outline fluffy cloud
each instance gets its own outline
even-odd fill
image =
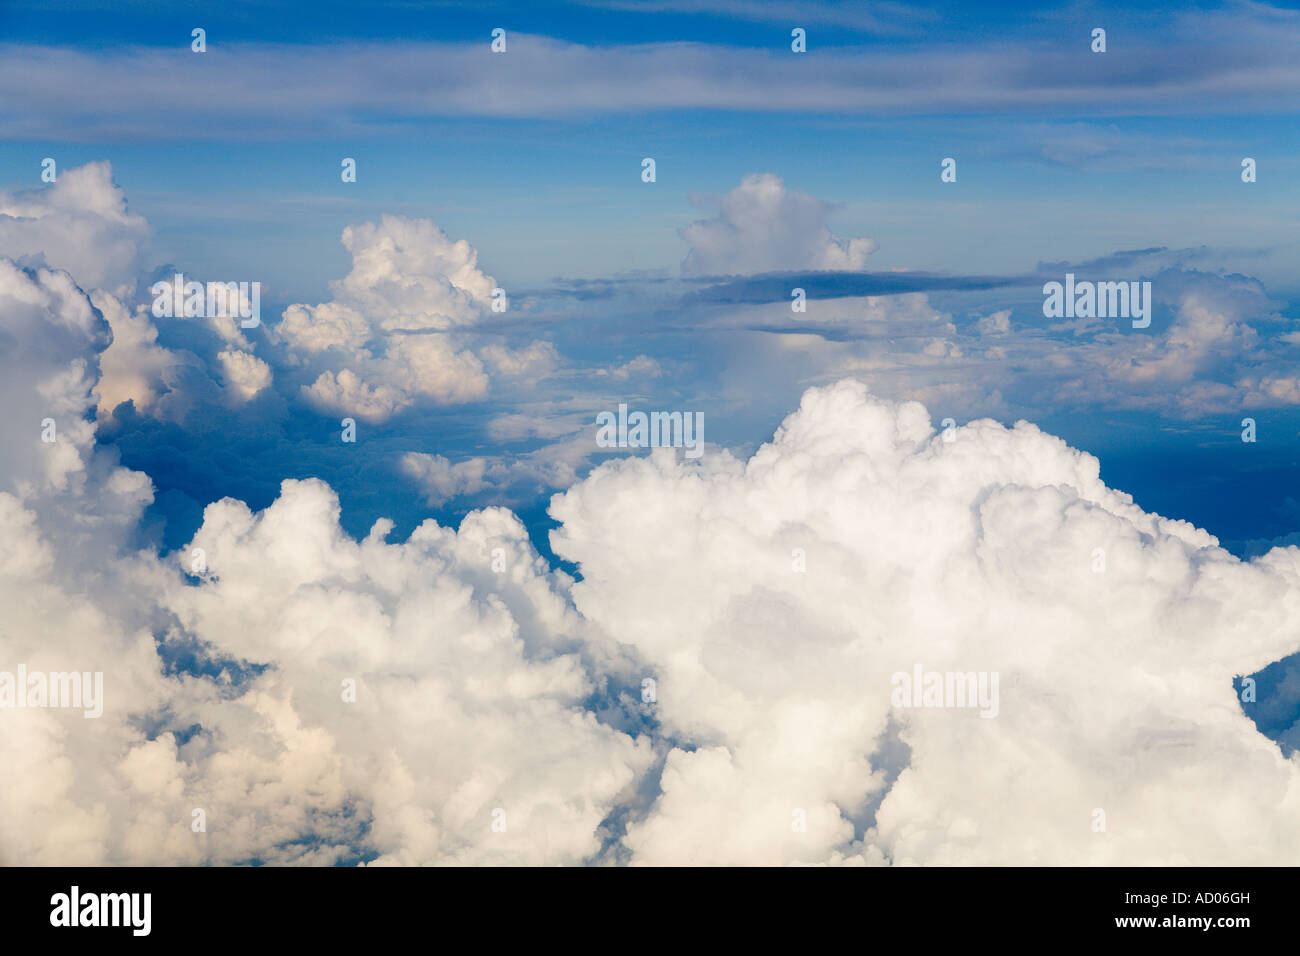
[[[172,587],[168,601],[182,631],[219,655],[271,665],[233,701],[212,690],[178,720],[202,724],[202,738],[165,756],[188,785],[185,800],[212,805],[212,851],[227,860],[276,852],[272,838],[299,839],[306,829],[338,843],[319,862],[369,849],[380,863],[578,863],[600,851],[602,825],[619,795],[649,765],[650,748],[599,722],[580,703],[598,688],[575,645],[586,626],[557,593],[564,585],[532,550],[521,522],[501,509],[472,514],[456,532],[428,522],[401,544],[384,543],[392,523],[381,522],[359,543],[338,529],[338,499],[321,482],[289,482],[275,505],[258,515],[231,499],[210,506],[193,546],[204,550],[208,564],[200,587]],[[355,702],[345,702],[348,681],[357,689]],[[235,839],[217,844],[218,827]]]
[[[607,821],[624,791],[640,779],[654,758],[648,743],[595,718],[588,702],[607,698],[632,730],[637,720],[609,689],[629,667],[564,601],[568,579],[547,569],[515,516],[497,509],[473,514],[455,531],[428,522],[399,545],[384,542],[392,523],[382,522],[360,543],[341,533],[337,497],[320,481],[286,482],[279,500],[259,515],[229,498],[211,505],[193,542],[166,562],[126,546],[151,495],[147,476],[114,466],[111,450],[96,448],[91,420],[97,363],[108,341],[107,322],[65,272],[24,270],[0,258],[0,315],[15,347],[3,351],[8,424],[0,502],[0,598],[7,611],[0,635],[0,670],[103,673],[102,717],[87,720],[79,709],[1,709],[0,759],[11,772],[0,796],[0,859],[9,864],[89,864],[236,862],[577,863],[598,856],[611,838]],[[246,383],[261,376],[230,353],[230,375]],[[54,442],[42,442],[42,418],[54,419]],[[193,831],[194,809],[204,811],[206,830]]]
[[[102,289],[87,295],[68,273],[0,260],[0,317],[8,347],[0,351],[7,416],[0,469],[1,670],[103,672],[103,716],[87,720],[79,709],[1,709],[0,759],[12,771],[0,797],[0,859],[7,863],[333,862],[371,859],[379,863],[474,862],[574,863],[598,856],[611,841],[608,819],[624,790],[639,780],[653,758],[648,743],[610,725],[611,718],[635,733],[637,718],[610,687],[629,665],[578,617],[564,599],[568,579],[548,571],[518,520],[503,510],[475,513],[456,532],[428,522],[400,545],[385,544],[386,523],[361,543],[341,533],[336,496],[320,482],[287,482],[278,501],[259,515],[232,499],[211,505],[193,543],[167,560],[128,547],[152,494],[147,476],[116,466],[114,450],[95,445],[94,404],[150,394],[176,354],[155,346],[157,329]],[[246,399],[266,388],[270,370],[250,353],[226,347],[215,354],[231,396]],[[426,338],[410,334],[400,339],[409,365],[419,367]],[[110,359],[111,322],[130,332]],[[598,722],[589,705],[604,698],[609,718]],[[356,681],[356,703],[343,701],[343,681]],[[191,829],[195,808],[206,813],[206,831]]]
[[[716,200],[717,216],[685,226],[680,235],[692,246],[682,265],[686,274],[715,275],[811,270],[862,270],[868,257],[879,245],[870,238],[836,239],[826,224],[833,207],[807,194],[786,189],[783,179],[771,174],[750,174],[736,188]]]
[[[487,429],[494,441],[543,440],[519,458],[406,454],[397,466],[431,504],[527,478],[571,488],[553,500],[555,552],[580,566],[581,582],[548,568],[515,515],[498,507],[470,513],[455,530],[427,521],[399,542],[383,520],[359,541],[342,532],[338,495],[321,480],[288,481],[261,511],[229,497],[209,505],[194,539],[170,556],[134,548],[151,483],[96,443],[92,414],[128,398],[161,414],[209,395],[255,406],[270,384],[270,368],[227,329],[152,324],[112,259],[32,257],[66,228],[55,209],[5,233],[26,266],[0,257],[0,387],[9,412],[0,428],[0,667],[105,672],[104,716],[50,709],[0,710],[0,762],[13,771],[0,799],[0,861],[7,863],[1079,863],[1291,863],[1299,851],[1297,766],[1243,714],[1232,681],[1298,650],[1300,548],[1281,548],[1243,564],[1195,527],[1147,513],[1100,481],[1098,462],[1023,421],[1010,429],[985,420],[936,434],[925,407],[876,397],[857,381],[810,389],[770,442],[745,461],[713,449],[696,463],[668,452],[610,462],[577,480],[593,449],[585,398],[497,413]],[[388,220],[344,234],[355,264],[328,304],[290,308],[278,331],[319,404],[379,420],[419,399],[452,403],[484,394],[488,371],[524,390],[561,368],[554,346],[466,345],[492,286],[469,250],[426,223]],[[1262,354],[1268,307],[1257,289],[1232,278],[1191,276],[1167,284],[1173,324],[1153,338],[1078,329],[1083,346],[1055,359],[1053,383],[1106,384],[1117,404],[1226,388],[1222,401],[1292,401],[1297,389],[1283,359]],[[900,391],[958,397],[955,364],[1052,348],[995,313],[964,334],[922,295],[860,299],[797,317],[798,333],[769,336],[785,360],[802,355]],[[744,270],[769,268],[795,222],[807,268],[849,268],[865,247],[833,239],[807,198],[748,179],[693,249]],[[998,715],[898,706],[891,677],[914,669],[999,674]],[[602,378],[644,383],[663,369],[641,354]],[[119,228],[108,177],[78,201]],[[755,241],[731,242],[722,221],[758,226]],[[192,332],[193,349],[160,346],[160,333]],[[640,700],[645,676],[655,678],[656,702]],[[206,811],[206,832],[191,829],[195,807]],[[56,441],[42,441],[43,419],[55,420]]]
[[[882,402],[848,381],[808,393],[771,442],[744,463],[722,453],[691,466],[668,453],[605,465],[554,502],[556,552],[582,567],[573,597],[583,616],[645,657],[658,680],[657,718],[679,746],[668,754],[660,798],[624,839],[636,861],[722,863],[841,862],[952,863],[1255,863],[1296,859],[1297,766],[1257,731],[1235,697],[1233,678],[1295,651],[1300,599],[1300,549],[1277,551],[1250,565],[1237,561],[1197,528],[1146,513],[1098,480],[1099,462],[1028,424],[970,423],[945,442],[919,404]],[[892,706],[892,674],[924,670],[1000,673],[999,714]],[[892,769],[887,755],[901,743],[911,754]],[[1096,810],[1105,813],[1106,832],[1093,832]]]
[[[369,223],[344,228],[342,242],[353,258],[352,272],[333,286],[337,299],[355,306],[385,330],[406,329],[443,329],[473,323],[490,301],[495,281],[477,268],[477,253],[464,238],[453,242],[429,220],[417,220],[385,215],[379,224]]]
[[[1291,324],[1279,315],[1257,280],[1169,269],[1156,274],[1151,281],[1154,297],[1170,309],[1170,320],[1162,331],[1149,334],[1108,329],[1087,334],[1081,347],[1059,350],[1050,359],[1057,381],[1055,400],[1155,410],[1172,416],[1189,417],[1248,409],[1294,405],[1300,396],[1288,385],[1299,351],[1284,331]]]
[[[429,522],[392,545],[383,520],[360,542],[340,531],[338,498],[321,481],[285,481],[277,501],[259,514],[230,498],[208,507],[201,529],[170,566],[108,546],[90,552],[116,596],[72,592],[35,493],[0,496],[0,582],[14,616],[2,642],[6,662],[105,671],[107,708],[98,722],[56,711],[7,712],[2,755],[27,783],[5,792],[7,818],[30,824],[0,836],[0,854],[12,862],[453,862],[974,863],[1226,863],[1294,860],[1295,768],[1241,711],[1231,680],[1293,651],[1300,606],[1300,549],[1278,550],[1244,565],[1194,527],[1148,514],[1098,480],[1098,462],[1027,424],[971,423],[944,440],[919,404],[882,402],[850,381],[807,392],[800,408],[747,463],[720,452],[687,464],[668,452],[606,464],[554,501],[556,551],[582,567],[580,584],[546,568],[517,518],[499,508],[471,514],[456,531]],[[999,673],[998,715],[895,707],[891,674],[925,669]],[[12,272],[13,301],[38,300],[43,323],[71,328],[69,344],[94,355],[97,317],[63,275]],[[98,514],[110,491],[139,508],[148,490],[122,469],[82,482],[83,514]],[[641,726],[635,695],[642,675],[657,680],[654,739]],[[429,472],[454,484],[478,478],[443,461]],[[206,833],[190,830],[193,808],[205,809]],[[68,385],[86,408],[93,381]]]
[[[137,560],[123,547],[153,496],[147,476],[117,466],[113,450],[96,447],[92,413],[99,359],[110,338],[108,322],[66,272],[19,268],[12,260],[0,259],[0,324],[6,344],[0,351],[0,389],[6,410],[0,436],[0,602],[6,609],[0,629],[0,668],[12,674],[19,664],[34,672],[102,671],[119,677],[100,720],[86,720],[81,709],[5,709],[0,712],[0,759],[6,768],[6,786],[0,789],[0,861],[41,864],[101,862],[114,836],[114,811],[120,791],[119,764],[140,732],[129,725],[132,712],[148,711],[165,698],[145,608],[127,584]]]
[[[1182,419],[1300,404],[1294,368],[1300,357],[1300,340],[1256,279],[1165,267],[1150,276],[1155,309],[1151,329],[1133,330],[1129,319],[1072,319],[1053,325],[1031,319],[1013,325],[1010,308],[994,311],[958,328],[949,315],[935,308],[926,293],[808,301],[806,313],[791,313],[788,302],[726,309],[709,319],[719,329],[750,329],[769,333],[745,349],[731,348],[724,357],[734,372],[767,381],[779,369],[785,378],[824,383],[853,375],[882,397],[923,401],[938,415],[1011,417],[1045,410],[1137,409]]]
[[[481,351],[482,358],[490,362],[499,375],[525,383],[534,383],[555,373],[562,366],[562,358],[553,344],[545,341],[536,341],[525,347],[513,350],[501,344],[490,344]]]
[[[379,223],[352,224],[343,230],[342,243],[352,257],[352,270],[343,279],[330,282],[335,301],[315,306],[290,305],[277,329],[279,338],[300,351],[315,353],[334,347],[350,353],[360,350],[378,331],[443,331],[475,323],[490,303],[495,281],[477,268],[477,252],[464,240],[451,241],[431,220],[384,215]]]
[[[427,504],[436,507],[457,496],[474,493],[488,486],[485,476],[490,464],[483,458],[473,458],[453,465],[445,456],[413,452],[404,456],[401,463],[402,470],[422,487]]]
[[[43,266],[67,272],[107,322],[112,342],[100,358],[96,387],[99,414],[108,415],[122,402],[132,401],[137,409],[164,417],[180,417],[195,404],[216,399],[231,404],[247,401],[270,382],[270,367],[252,354],[253,345],[230,317],[200,317],[163,321],[180,345],[161,345],[158,325],[152,320],[152,291],[139,281],[149,230],[145,219],[128,212],[125,192],[113,182],[111,164],[99,161],[61,171],[56,182],[44,188],[0,194],[0,255],[30,266]],[[182,315],[183,289],[169,272],[164,280],[173,283],[174,314]]]
[[[94,425],[84,415],[96,377],[98,353],[110,342],[110,328],[90,301],[65,272],[23,269],[10,260],[0,258],[0,310],[6,347],[0,350],[0,398],[6,411],[0,424],[4,488],[25,497],[44,492],[67,490],[81,482],[94,444]]]
[[[346,277],[331,283],[334,301],[314,306],[291,304],[272,334],[300,359],[321,369],[312,385],[302,387],[304,397],[319,408],[379,422],[424,397],[441,404],[471,401],[485,396],[489,385],[481,360],[449,332],[473,326],[490,307],[495,281],[477,268],[477,252],[464,240],[452,241],[430,221],[385,215],[380,222],[345,227],[342,240],[352,257],[352,269]],[[515,355],[498,346],[489,359],[509,375],[555,361],[554,347],[542,343]]]
[[[1007,333],[1010,329],[1011,309],[1003,309],[980,318],[977,323],[977,330],[983,335],[995,335]]]
[[[71,272],[86,289],[99,288],[120,297],[128,296],[135,286],[148,229],[146,220],[127,211],[125,194],[113,184],[111,165],[106,162],[96,162],[62,171],[55,182],[46,188],[0,193],[0,255],[15,259],[38,256],[50,267]]]
[[[272,379],[270,368],[266,363],[250,353],[236,350],[224,350],[218,354],[227,389],[239,401],[248,401],[270,385]]]

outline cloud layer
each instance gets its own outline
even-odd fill
[[[89,51],[8,44],[0,57],[0,95],[9,105],[9,135],[26,139],[314,136],[407,128],[412,122],[443,116],[537,117],[679,109],[815,113],[978,113],[992,110],[1182,114],[1193,101],[1200,110],[1288,109],[1300,87],[1300,71],[1293,58],[1300,22],[1293,10],[1241,3],[1219,10],[1180,11],[1145,23],[1125,17],[1126,29],[1113,28],[1108,51],[1103,59],[1089,52],[1091,21],[1050,22],[1011,43],[960,36],[938,47],[824,45],[810,20],[809,54],[791,54],[788,30],[775,30],[770,48],[752,49],[705,41],[591,46],[509,31],[507,53],[490,55],[488,29],[478,43],[352,43],[301,47],[225,42],[214,35],[201,56],[180,42],[174,49],[132,48]],[[169,76],[161,89],[149,77]]]
[[[354,264],[327,304],[291,306],[269,343],[218,320],[153,320],[134,273],[144,237],[105,168],[66,172],[55,189],[8,199],[0,267],[4,417],[0,463],[0,669],[104,672],[104,716],[59,709],[0,709],[0,861],[8,863],[484,863],[1175,864],[1294,863],[1299,765],[1243,713],[1236,680],[1300,650],[1300,547],[1278,548],[1244,563],[1195,526],[1149,513],[1101,481],[1099,461],[1028,423],[953,422],[896,392],[945,397],[994,384],[920,375],[1042,347],[1014,309],[956,322],[920,292],[782,308],[785,331],[753,333],[833,383],[809,388],[769,441],[748,455],[713,446],[693,462],[668,449],[581,468],[594,455],[588,403],[623,390],[673,387],[674,365],[641,353],[590,362],[591,392],[495,409],[487,429],[497,443],[532,442],[520,456],[430,454],[399,433],[385,446],[401,491],[437,504],[525,474],[567,489],[551,500],[552,546],[579,574],[552,569],[511,510],[476,508],[453,528],[430,519],[400,537],[387,519],[355,538],[341,528],[341,489],[317,478],[289,478],[261,505],[214,495],[192,537],[170,554],[141,542],[142,518],[155,496],[150,474],[124,467],[96,427],[143,417],[179,431],[197,415],[238,423],[281,422],[299,379],[328,407],[380,421],[463,400],[465,379],[527,395],[574,374],[572,361],[544,339],[519,345],[481,329],[494,284],[468,245],[425,221],[390,218],[343,233]],[[1106,385],[1114,402],[1296,402],[1278,342],[1288,342],[1258,283],[1179,270],[1162,278],[1168,321],[1144,340],[1085,325],[1054,330],[1083,343],[1058,359],[1059,381]],[[856,269],[867,248],[831,235],[823,203],[757,175],[720,201],[716,218],[687,230],[696,271],[758,272],[791,255],[805,268]],[[900,706],[893,675],[915,670],[999,675],[998,712]],[[717,334],[730,334],[774,307],[712,314]],[[228,436],[206,462],[238,464],[240,445]],[[851,347],[819,351],[835,329]]]

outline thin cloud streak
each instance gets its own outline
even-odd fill
[[[90,51],[11,44],[0,48],[0,117],[11,139],[95,140],[264,138],[409,131],[433,117],[565,118],[627,111],[720,110],[760,112],[945,114],[1049,110],[1080,115],[1181,113],[1192,103],[1198,111],[1284,111],[1292,109],[1300,90],[1300,21],[1280,18],[1263,34],[1235,20],[1205,31],[1181,30],[1171,37],[1139,37],[1098,57],[1082,41],[889,50],[878,47],[840,48],[797,57],[782,49],[754,50],[685,42],[591,48],[539,36],[510,35],[507,54],[494,54],[482,44],[376,43],[300,46],[213,43],[203,55],[180,49],[143,48]]]

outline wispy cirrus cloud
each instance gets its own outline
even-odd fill
[[[350,43],[307,45],[215,42],[201,55],[184,46],[96,50],[13,44],[0,47],[0,116],[10,138],[100,140],[266,137],[401,131],[434,117],[573,117],[629,111],[716,110],[829,114],[1028,112],[1042,110],[1078,115],[1185,113],[1193,102],[1198,111],[1286,111],[1300,92],[1300,66],[1293,54],[1300,42],[1300,18],[1287,11],[1257,6],[1176,16],[1160,35],[1144,33],[1117,38],[1105,56],[1091,54],[1086,39],[1064,28],[1015,42],[998,38],[902,47],[837,47],[798,57],[785,48],[751,49],[710,43],[682,42],[590,46],[536,35],[510,34],[507,54],[493,55],[487,43]]]

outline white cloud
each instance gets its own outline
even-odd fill
[[[364,541],[354,543],[338,529],[338,500],[322,482],[288,482],[275,505],[258,516],[231,499],[210,506],[193,545],[206,549],[210,569],[201,588],[173,587],[168,598],[182,625],[223,653],[275,665],[236,700],[202,702],[192,717],[215,728],[232,752],[213,755],[205,772],[189,777],[225,813],[253,823],[295,811],[304,827],[305,784],[317,794],[315,812],[339,820],[349,806],[362,812],[379,863],[577,863],[600,850],[600,827],[618,795],[649,764],[649,748],[599,723],[580,706],[594,686],[582,658],[564,648],[586,628],[556,591],[560,580],[532,550],[521,522],[501,509],[473,513],[456,532],[427,522],[401,545],[383,542],[392,523],[380,521]],[[268,840],[250,827],[244,836],[263,845],[220,848],[223,858],[265,849]],[[344,680],[356,680],[356,703],[341,700]],[[491,828],[497,807],[505,811],[506,832]],[[493,548],[501,548],[502,572],[493,571]]]
[[[663,365],[657,360],[642,354],[621,365],[608,369],[597,369],[596,374],[600,376],[607,375],[617,381],[626,381],[633,378],[642,379],[651,379],[659,377],[664,374]]]
[[[384,329],[444,329],[473,323],[490,303],[495,281],[477,268],[477,253],[464,238],[453,242],[431,220],[385,215],[379,224],[369,223],[345,227],[341,240],[353,258],[352,271],[344,279],[332,284],[337,299],[356,306]]]
[[[47,269],[23,270],[10,260],[0,258],[0,314],[3,318],[6,346],[0,350],[0,399],[6,413],[0,417],[0,475],[3,479],[0,490],[15,491],[21,496],[80,487],[94,444],[94,424],[84,416],[95,383],[98,354],[107,344],[111,335],[106,321],[67,274]]]
[[[148,556],[51,537],[47,501],[76,492],[83,515],[107,514],[114,495],[137,517],[148,490],[126,471],[0,500],[0,596],[11,610],[0,646],[5,661],[105,671],[107,705],[100,723],[54,711],[6,712],[0,754],[26,783],[4,793],[6,818],[27,824],[0,832],[0,855],[12,862],[335,862],[365,854],[382,863],[584,862],[618,836],[608,821],[630,813],[624,844],[633,862],[1220,863],[1294,859],[1295,769],[1241,712],[1231,681],[1293,651],[1300,604],[1300,548],[1240,564],[1192,526],[1146,514],[1098,479],[1098,462],[1031,426],[972,422],[945,443],[920,405],[884,403],[851,382],[809,391],[774,439],[745,464],[719,452],[688,465],[667,451],[605,465],[555,500],[557,552],[581,564],[582,582],[548,571],[517,518],[500,509],[472,513],[457,532],[427,522],[402,544],[387,544],[388,521],[358,543],[341,533],[337,498],[321,481],[285,482],[278,501],[259,514],[230,499],[210,505],[195,540],[173,558],[186,569],[196,547],[208,562],[195,587]],[[890,675],[919,663],[932,670],[999,671],[1003,696],[996,720],[955,711],[890,709]],[[631,808],[654,760],[650,744],[597,721],[584,702],[653,674],[667,755],[659,796],[644,814]],[[86,357],[102,346],[93,312],[63,274],[10,272],[11,303],[29,302]],[[226,676],[167,675],[147,622],[156,606],[170,617],[165,643],[222,663]],[[453,490],[482,480],[479,464],[429,461],[428,478]],[[99,570],[103,591],[85,593],[63,555],[72,547]],[[88,407],[93,380],[71,379],[66,399]],[[207,834],[188,829],[193,807],[207,812]],[[894,733],[911,754],[890,767]],[[1092,832],[1094,809],[1106,811],[1108,832]],[[43,376],[30,382],[33,394],[57,394]],[[1106,572],[1092,571],[1095,548],[1106,551]],[[505,810],[506,832],[492,830],[494,809]],[[356,703],[341,699],[346,680],[356,681]],[[802,549],[807,571],[793,570],[793,549]],[[267,668],[235,676],[240,660]]]
[[[477,252],[464,240],[451,241],[431,220],[385,215],[380,222],[346,226],[341,239],[352,258],[352,270],[343,279],[330,282],[335,301],[316,306],[291,305],[275,330],[278,337],[293,348],[312,353],[335,347],[358,352],[377,331],[443,331],[474,324],[489,306],[495,281],[477,268]]]
[[[195,58],[187,48],[128,47],[94,51],[7,43],[0,61],[0,99],[13,104],[9,135],[26,139],[135,140],[139,139],[316,136],[357,137],[410,129],[436,116],[583,117],[674,109],[857,115],[964,114],[1022,110],[1096,113],[1099,87],[1089,65],[1092,54],[1066,31],[1050,31],[1048,39],[994,46],[974,34],[949,42],[869,49],[820,42],[813,29],[807,58],[788,53],[788,31],[769,49],[689,42],[584,45],[510,31],[508,56],[485,61],[482,42],[450,43],[222,44],[242,68],[233,73],[215,57]],[[1177,12],[1161,19],[1161,31],[1133,36],[1134,69],[1105,78],[1102,88],[1110,109],[1138,114],[1182,113],[1189,101],[1220,109],[1288,108],[1300,87],[1292,54],[1300,35],[1294,11],[1244,3],[1214,10]],[[1049,56],[1062,65],[1059,73],[1045,76],[1040,64]],[[839,7],[835,19],[877,15]],[[799,3],[800,18],[818,13]],[[161,74],[170,77],[164,88],[151,79]],[[793,7],[763,3],[770,12]],[[760,4],[732,4],[751,11]]]
[[[1243,715],[1231,681],[1298,649],[1300,548],[1239,563],[1193,526],[1146,513],[1100,481],[1098,462],[1028,424],[969,423],[945,442],[920,404],[883,401],[853,381],[808,391],[772,441],[745,462],[717,450],[690,464],[666,450],[609,463],[574,483],[593,446],[589,425],[534,412],[498,415],[493,438],[559,437],[515,462],[411,453],[403,467],[431,503],[527,475],[572,488],[554,500],[556,553],[581,565],[581,583],[549,570],[517,518],[501,508],[472,512],[455,531],[426,521],[405,542],[388,544],[389,521],[358,542],[342,533],[337,495],[321,481],[285,481],[275,502],[258,513],[233,498],[210,504],[192,543],[165,561],[129,545],[152,493],[147,476],[117,467],[111,450],[96,448],[89,410],[124,396],[159,403],[169,364],[190,354],[160,349],[154,325],[100,286],[86,294],[69,273],[0,261],[0,317],[15,346],[0,351],[0,589],[0,666],[105,671],[105,710],[99,721],[56,710],[0,710],[0,762],[18,783],[0,790],[0,861],[19,863],[330,863],[373,855],[379,863],[573,863],[626,856],[639,863],[1291,863],[1300,849],[1297,767]],[[463,401],[486,391],[483,361],[453,338],[482,312],[487,285],[470,250],[431,225],[386,222],[350,233],[355,266],[333,302],[287,314],[281,334],[318,377],[309,392],[324,405],[378,420],[416,400]],[[1197,283],[1177,294],[1175,327],[1121,371],[1109,362],[1134,344],[1101,338],[1058,367],[1066,381],[1110,384],[1124,402],[1174,388],[1180,401],[1229,400],[1293,401],[1297,389],[1283,361],[1259,362],[1256,299],[1233,284]],[[968,387],[946,372],[981,346],[918,296],[869,299],[855,316],[878,340],[841,360],[859,373],[957,401]],[[890,676],[919,664],[927,669],[999,672],[999,715],[893,708]],[[782,189],[775,202],[740,196],[734,221],[777,229],[792,195],[807,257],[863,255],[815,228],[815,207]],[[267,388],[270,368],[228,342],[212,349],[232,402]],[[481,351],[495,373],[527,381],[553,372],[559,360],[546,345]],[[701,245],[720,261],[760,263],[791,237],[728,244],[713,227]],[[643,675],[657,680],[656,732],[639,734],[637,688]],[[789,357],[813,351],[811,334],[778,338]],[[665,757],[656,800],[642,808],[657,753]],[[1007,356],[1024,347],[998,322],[990,329]],[[40,441],[43,418],[55,418],[59,441]],[[93,259],[72,263],[91,276],[112,273]],[[194,807],[206,810],[207,833],[189,829]],[[186,581],[196,548],[207,566]],[[640,357],[621,369],[653,377]]]
[[[144,219],[128,212],[124,192],[113,183],[110,163],[100,161],[60,171],[56,182],[43,188],[0,193],[0,255],[14,259],[39,255],[49,267],[71,272],[85,289],[99,288],[123,298],[134,289],[148,227]]]
[[[312,385],[303,387],[304,398],[323,409],[336,411],[350,417],[354,416],[370,422],[381,421],[410,404],[410,398],[398,389],[387,385],[369,386],[348,368],[336,373],[324,371]]]
[[[1010,321],[1011,309],[997,311],[979,319],[977,323],[977,329],[981,335],[998,335],[1007,333],[1010,329]]]
[[[400,466],[403,472],[415,480],[422,488],[426,502],[431,506],[436,507],[457,496],[478,492],[488,486],[485,476],[489,468],[489,462],[483,458],[473,458],[454,464],[443,456],[412,452],[403,456]]]
[[[1145,513],[1098,479],[1099,462],[1024,422],[1009,430],[986,420],[961,427],[950,444],[932,429],[924,407],[874,400],[855,382],[806,392],[799,410],[747,464],[716,454],[695,467],[668,454],[608,464],[555,500],[553,546],[583,570],[573,598],[584,617],[646,658],[658,682],[657,715],[669,735],[701,749],[670,753],[661,798],[625,840],[640,862],[766,863],[889,859],[897,863],[1256,863],[1296,858],[1297,767],[1255,729],[1234,696],[1233,679],[1298,649],[1300,548],[1243,565],[1192,526]],[[891,675],[920,663],[928,670],[1000,672],[1002,706],[993,720],[966,711],[891,709]],[[871,758],[887,749],[891,719],[912,755],[891,788]],[[806,833],[792,832],[793,811],[805,812]],[[1096,808],[1106,813],[1106,833],[1091,830]],[[1105,572],[1092,571],[1098,548],[1105,552]],[[795,571],[795,549],[802,549],[807,571]]]
[[[292,304],[271,334],[300,359],[327,366],[302,393],[315,405],[340,413],[379,422],[423,397],[442,404],[471,401],[487,395],[489,381],[479,357],[460,346],[452,331],[473,326],[489,308],[495,281],[477,268],[477,252],[464,240],[451,241],[432,221],[385,215],[380,222],[347,226],[342,241],[352,256],[352,269],[345,278],[330,283],[336,300],[315,306]],[[499,347],[488,356],[504,374],[523,374],[559,357],[548,343],[535,343],[531,349],[513,354]]]
[[[294,348],[307,353],[316,353],[335,347],[346,353],[354,353],[362,349],[373,333],[371,324],[362,314],[352,307],[331,302],[313,306],[295,304],[288,307],[276,329],[279,338],[292,344]]]
[[[563,361],[561,355],[552,343],[540,340],[518,349],[511,349],[501,344],[488,345],[481,350],[481,356],[491,364],[499,375],[530,383],[552,376],[561,368]]]
[[[56,182],[41,189],[0,193],[0,256],[67,272],[109,324],[113,344],[102,354],[96,390],[99,414],[109,414],[120,402],[133,401],[137,410],[167,417],[215,395],[236,402],[249,399],[252,379],[242,378],[226,396],[209,371],[221,367],[229,380],[229,364],[222,354],[234,350],[249,354],[253,346],[230,317],[183,319],[202,330],[194,344],[204,355],[185,349],[168,349],[158,344],[159,332],[150,315],[152,299],[138,281],[150,228],[143,218],[128,212],[125,192],[113,182],[112,166],[104,161],[60,170]],[[255,368],[264,388],[269,382],[270,368],[250,354],[241,363],[250,375]],[[179,369],[199,373],[187,390],[184,377],[172,374]],[[172,294],[180,306],[184,289],[177,287]],[[194,385],[207,392],[194,393]]]
[[[714,218],[693,223],[680,232],[691,248],[682,266],[686,274],[723,275],[802,270],[862,270],[868,255],[878,247],[874,239],[862,238],[837,240],[826,225],[832,207],[808,194],[787,190],[781,178],[771,174],[750,174],[730,192],[715,200],[718,212]]]
[[[226,385],[241,402],[246,402],[270,385],[272,376],[269,365],[248,352],[233,350],[225,350],[218,354]]]

